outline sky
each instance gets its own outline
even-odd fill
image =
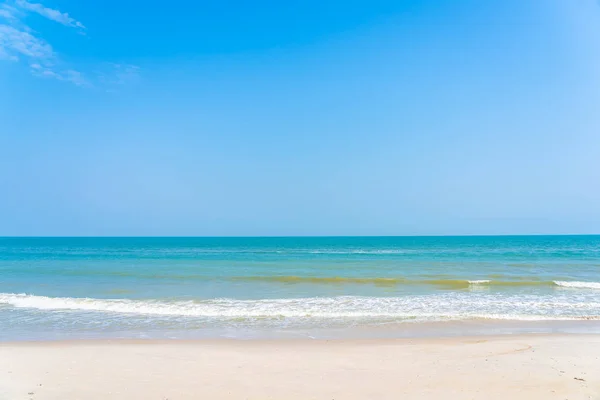
[[[600,4],[595,0],[464,0],[188,1],[156,3],[133,0],[78,1],[72,0],[0,0],[0,236],[208,236],[573,234],[600,233]]]

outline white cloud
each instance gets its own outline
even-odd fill
[[[44,6],[38,3],[31,3],[25,0],[7,0],[11,3],[0,3],[0,61],[24,62],[28,64],[32,75],[43,78],[50,78],[72,83],[82,87],[95,87],[97,82],[102,87],[111,87],[132,83],[138,79],[138,67],[126,64],[105,64],[111,66],[101,73],[85,74],[66,65],[50,44],[35,31],[25,24],[24,19],[27,13],[34,12],[44,17],[69,27],[76,28],[81,32],[85,27],[82,23],[70,17],[68,13],[64,13]]]
[[[4,4],[0,4],[0,18],[13,21],[17,19],[20,13],[18,9],[5,3]]]
[[[57,79],[63,81],[67,81],[72,83],[78,86],[89,87],[93,85],[85,78],[83,74],[78,71],[72,70],[67,70],[58,72],[50,67],[38,63],[30,64],[31,73],[35,76],[46,78],[52,78]]]
[[[7,60],[15,62],[23,60],[30,64],[30,70],[33,75],[40,77],[52,78],[64,81],[68,81],[80,86],[88,86],[87,81],[80,72],[62,67],[60,59],[50,44],[23,22],[23,18],[27,12],[35,12],[45,17],[58,22],[64,25],[84,29],[83,25],[70,17],[65,13],[22,0],[16,0],[12,5],[6,3],[0,6],[0,60]]]
[[[139,73],[140,67],[128,64],[109,63],[104,71],[98,73],[99,80],[107,85],[115,86],[119,86],[134,83],[139,80]]]
[[[54,52],[51,46],[42,39],[36,37],[27,31],[18,29],[8,25],[0,25],[0,47],[5,53],[18,58],[19,55],[40,59],[50,59],[54,57]]]
[[[18,61],[18,57],[14,55],[9,54],[5,51],[3,47],[0,47],[0,60],[4,60],[13,61],[15,62]]]
[[[82,86],[92,86],[91,84],[85,77],[81,72],[74,70],[66,70],[63,76],[63,80],[65,80],[74,83],[75,85]]]
[[[53,9],[46,7],[41,4],[37,3],[31,3],[25,0],[17,0],[16,5],[22,9],[38,13],[38,14],[56,22],[60,23],[64,25],[76,28],[85,29],[85,26],[80,22],[70,17],[68,13],[63,13],[58,10]]]
[[[3,19],[13,21],[17,18],[10,8],[7,6],[8,7],[0,8],[0,19]]]

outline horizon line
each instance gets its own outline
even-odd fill
[[[519,237],[534,236],[541,237],[564,236],[600,236],[600,233],[560,233],[556,234],[471,234],[437,235],[219,235],[160,235],[76,235],[72,236],[68,235],[0,235],[0,238],[395,238],[406,237],[404,238],[427,237]]]

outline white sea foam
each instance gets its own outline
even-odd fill
[[[468,283],[472,285],[482,285],[489,284],[490,282],[490,280],[469,280]]]
[[[0,293],[0,304],[10,307],[52,312],[98,312],[114,314],[132,314],[140,316],[168,316],[191,317],[222,321],[235,320],[273,321],[292,320],[339,320],[400,321],[407,320],[420,321],[472,319],[539,320],[600,319],[600,296],[556,296],[523,295],[513,296],[486,294],[460,293],[398,297],[364,297],[352,296],[253,300],[217,299],[198,301],[179,301],[51,297],[22,294]]]
[[[554,284],[561,287],[573,288],[582,289],[600,289],[600,282],[590,282],[570,281],[554,281]]]

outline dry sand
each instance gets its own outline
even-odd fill
[[[554,400],[600,399],[600,335],[572,335],[548,336],[519,336],[439,339],[359,340],[314,341],[304,340],[242,341],[106,341],[6,343],[0,345],[0,399],[61,399],[128,399],[180,400],[185,399],[303,399],[335,400],[370,399],[467,399]]]

